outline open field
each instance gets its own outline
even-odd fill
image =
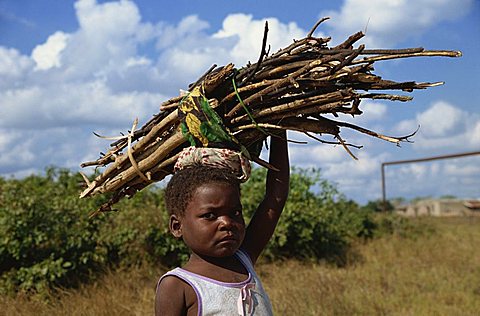
[[[303,263],[293,260],[282,262],[260,264],[258,269],[275,309],[277,315],[478,315],[480,310],[480,217],[472,218],[429,218],[413,221],[418,227],[432,232],[406,237],[396,234],[384,236],[365,243],[356,243],[346,267],[341,268],[319,263]],[[50,303],[22,296],[16,298],[0,297],[0,315],[152,315],[155,280],[165,270],[160,268],[141,267],[124,271],[111,272],[100,281],[75,290],[64,291],[56,298],[51,298]]]

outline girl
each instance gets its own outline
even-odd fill
[[[170,214],[169,229],[176,238],[182,238],[191,251],[191,255],[187,263],[181,268],[177,268],[163,275],[158,282],[155,303],[155,315],[272,315],[272,307],[253,266],[272,235],[279,219],[287,198],[289,187],[289,161],[285,130],[275,137],[271,137],[270,155],[269,161],[278,171],[268,170],[265,195],[247,227],[242,216],[242,206],[240,200],[240,182],[234,171],[245,174],[246,166],[240,160],[236,164],[226,163],[231,168],[206,166],[210,163],[208,158],[201,159],[202,165],[186,167],[174,174],[166,189],[165,196],[167,209]],[[233,157],[224,151],[220,155],[224,162]],[[186,156],[190,156],[193,152],[187,152]],[[234,153],[235,158],[241,156]],[[214,164],[219,164],[218,158]]]

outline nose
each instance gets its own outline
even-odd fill
[[[220,222],[219,226],[221,230],[230,230],[234,229],[235,225],[235,223],[234,219],[229,216],[222,216],[219,218]]]

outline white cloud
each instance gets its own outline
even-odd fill
[[[0,89],[14,88],[22,84],[24,79],[26,75],[32,68],[34,63],[32,61],[29,57],[21,55],[17,50],[11,48],[7,48],[0,46]]]
[[[212,29],[210,23],[194,15],[185,17],[177,24],[144,22],[134,1],[123,0],[110,2],[90,0],[78,0],[75,5],[79,28],[71,33],[56,31],[33,50],[30,56],[20,54],[16,49],[0,47],[0,174],[26,175],[34,171],[39,172],[48,164],[75,168],[82,162],[97,159],[100,151],[105,151],[110,142],[96,138],[91,131],[108,136],[114,136],[129,129],[134,118],[138,116],[142,123],[158,111],[159,104],[167,98],[178,94],[178,89],[185,88],[214,63],[220,65],[232,62],[239,68],[249,61],[256,62],[261,48],[265,19],[269,22],[268,42],[272,53],[306,34],[297,24],[281,22],[276,18],[256,19],[246,14],[233,14],[226,16],[220,29]],[[381,162],[391,159],[393,154],[383,153],[378,155],[376,145],[381,141],[343,128],[342,135],[346,141],[366,146],[361,150],[352,149],[360,161],[353,160],[342,147],[318,143],[306,137],[292,134],[291,139],[309,140],[309,145],[290,145],[292,165],[321,167],[323,176],[341,185],[341,191],[364,200],[378,198],[380,194],[379,173]],[[380,5],[375,1],[347,1],[326,25],[334,26],[333,36],[341,34],[341,38],[365,27],[369,17],[368,37],[377,44],[390,44],[405,39],[406,34],[420,33],[437,23],[428,17],[434,9],[424,0],[406,5],[405,1],[390,2]],[[467,146],[479,148],[480,142],[480,118],[445,102],[437,102],[429,109],[412,119],[400,122],[396,129],[412,132],[420,121],[423,125],[414,145],[421,150],[428,150],[429,146]],[[388,109],[383,102],[362,102],[363,114],[350,121],[381,132]],[[447,9],[453,1],[437,1],[435,5],[438,22],[448,19]],[[448,172],[446,168],[428,169],[424,176],[468,171],[452,168]],[[460,16],[472,1],[456,2],[458,10],[451,15]],[[410,5],[414,19],[407,16]]]
[[[16,133],[15,133],[11,131],[0,129],[0,152],[4,153],[7,150],[11,143],[13,143],[17,137]]]
[[[64,126],[78,126],[88,124],[112,126],[128,126],[137,116],[143,121],[158,111],[160,100],[165,99],[162,95],[143,92],[136,92],[114,93],[101,81],[95,81],[82,84],[66,83],[62,85],[39,88],[40,87],[32,87],[1,92],[2,106],[0,110],[0,127],[4,127],[28,129],[40,129]]]
[[[386,116],[388,107],[384,103],[375,101],[363,101],[360,105],[360,109],[363,113],[360,115],[355,115],[353,118],[350,114],[342,115],[341,120],[352,123],[356,125],[362,125],[368,123],[373,123],[377,122],[381,120]]]
[[[196,15],[191,15],[186,17],[185,17],[179,22],[177,26],[171,25],[161,25],[162,36],[159,37],[156,44],[157,49],[162,50],[174,46],[181,46],[183,45],[190,46],[195,43],[200,44],[202,40],[209,38],[206,32],[210,26],[208,22],[202,20]]]
[[[345,151],[341,146],[326,144],[320,144],[316,145],[311,143],[317,142],[311,139],[309,145],[303,144],[295,145],[291,144],[289,147],[290,151],[290,156],[292,161],[296,165],[303,166],[308,167],[306,166],[322,165],[325,163],[337,162],[343,159],[348,158],[348,155]]]
[[[364,122],[371,121],[375,121],[384,118],[387,112],[387,107],[384,103],[376,102],[364,102],[361,107],[363,114],[362,113],[361,118]]]
[[[125,65],[128,68],[138,66],[150,66],[151,64],[151,60],[147,58],[143,57],[131,57],[126,60]]]
[[[321,174],[323,178],[338,185],[341,191],[349,198],[355,197],[358,201],[364,202],[364,201],[377,199],[381,196],[380,173],[380,167],[382,162],[388,160],[390,155],[385,153],[377,154],[373,154],[372,151],[362,150],[353,150],[358,158],[357,160],[352,159],[343,147],[323,144],[317,145],[289,145],[290,155],[292,165],[307,168],[312,167],[321,168]]]
[[[414,179],[418,181],[419,180],[423,179],[429,171],[428,168],[429,166],[425,164],[410,164],[403,168],[407,170],[404,172],[406,172],[410,173]]]
[[[480,164],[473,161],[469,163],[465,163],[464,159],[461,161],[457,161],[457,163],[451,163],[446,165],[445,168],[445,172],[447,176],[456,176],[467,177],[475,175],[480,175]]]
[[[409,134],[416,130],[418,127],[418,122],[414,119],[406,119],[408,120],[403,120],[397,123],[396,127],[395,125],[395,130],[402,134]]]
[[[55,32],[42,44],[35,47],[30,56],[21,55],[16,50],[0,47],[0,75],[2,105],[0,109],[0,127],[39,129],[71,125],[97,124],[119,126],[130,125],[134,118],[146,119],[157,112],[159,104],[166,98],[159,88],[158,73],[151,60],[137,53],[138,46],[149,37],[154,38],[154,28],[149,24],[141,23],[141,17],[135,4],[130,1],[122,1],[99,4],[90,0],[80,0],[75,3],[80,28],[73,33]],[[37,71],[32,72],[34,64]]]
[[[124,0],[100,3],[94,0],[80,0],[74,3],[79,29],[69,33],[59,30],[51,34],[43,43],[36,46],[29,56],[20,54],[16,49],[0,47],[0,129],[7,132],[0,139],[0,149],[8,149],[6,153],[2,153],[0,164],[0,174],[20,174],[52,164],[75,167],[86,157],[87,147],[95,148],[95,155],[108,144],[91,136],[93,131],[118,134],[129,129],[134,119],[138,116],[141,124],[159,111],[159,104],[193,81],[214,63],[221,65],[234,61],[241,66],[249,60],[258,58],[262,41],[264,20],[256,20],[246,15],[234,15],[226,17],[222,30],[209,30],[209,23],[196,16],[187,16],[176,25],[169,25],[163,22],[153,24],[143,22],[136,4],[132,1]],[[285,24],[272,17],[270,21],[269,43],[274,47],[288,43],[295,37],[302,36],[306,33],[293,23]],[[148,55],[144,51],[149,44],[149,49],[157,49],[156,54]],[[231,23],[243,22],[233,29]]]
[[[125,0],[104,3],[104,4],[97,4],[95,0],[80,0],[75,3],[76,12],[80,28],[90,35],[94,35],[96,34],[100,37],[107,35],[110,37],[123,37],[126,35],[133,35],[136,31],[141,19],[138,9],[134,2]]]
[[[0,148],[3,152],[0,156],[0,169],[3,175],[11,174],[17,176],[23,176],[43,171],[45,167],[52,165],[75,169],[83,162],[82,158],[87,157],[85,153],[89,153],[89,159],[97,159],[100,152],[106,144],[97,138],[95,142],[87,140],[95,138],[92,133],[79,127],[62,127],[60,128],[51,128],[43,130],[26,130],[20,131],[13,129],[0,129],[1,135],[7,135],[7,141],[4,142],[0,137]]]
[[[474,2],[473,0],[419,0],[415,1],[399,0],[346,0],[339,11],[325,11],[320,14],[323,16],[329,16],[333,19],[325,25],[332,29],[332,36],[338,42],[345,40],[348,36],[358,31],[364,31],[366,28],[366,37],[363,41],[370,46],[377,46],[379,47],[395,45],[410,37],[415,37],[420,35],[441,22],[446,21],[450,21],[462,16],[468,12],[472,6]]]
[[[10,76],[19,77],[24,71],[30,67],[31,63],[30,59],[26,56],[22,56],[18,51],[12,48],[7,48],[0,46],[0,75],[5,76]]]
[[[461,110],[446,102],[440,101],[435,103],[428,109],[424,112],[419,114],[417,117],[417,121],[422,127],[422,133],[428,137],[435,137],[444,136],[450,134],[460,127],[461,123],[465,121],[467,114],[462,112]]]
[[[330,177],[337,177],[344,176],[348,173],[348,177],[353,177],[368,176],[375,172],[378,172],[382,161],[385,160],[385,154],[373,156],[366,151],[359,151],[357,157],[358,155],[358,160],[353,159],[347,155],[342,161],[327,165],[327,168],[325,170],[325,174]]]
[[[324,175],[341,186],[341,190],[349,197],[355,197],[360,200],[364,201],[369,200],[374,200],[379,198],[381,194],[380,175],[380,167],[382,162],[388,160],[389,154],[382,153],[377,155],[367,151],[357,151],[358,160],[353,160],[352,158],[348,157],[339,162],[326,165],[322,170],[324,170]]]
[[[415,142],[412,146],[419,150],[428,150],[436,148],[447,148],[459,150],[470,150],[478,147],[480,143],[480,115],[473,113],[469,113],[445,101],[439,101],[432,104],[428,109],[421,113],[417,113],[415,118],[401,121],[396,125],[395,129],[401,133],[407,133],[413,131],[417,126],[421,126],[415,137]]]
[[[480,120],[476,122],[477,123],[473,126],[470,136],[468,139],[472,147],[480,147]]]
[[[23,133],[6,129],[0,129],[1,136],[0,139],[0,149],[2,153],[0,156],[0,170],[4,169],[11,170],[30,164],[34,161],[36,157],[35,153],[31,149],[32,144],[34,143],[31,137],[28,137]]]
[[[242,65],[248,61],[256,62],[261,48],[265,25],[265,21],[268,21],[269,32],[268,33],[268,43],[271,47],[271,51],[274,52],[280,48],[289,45],[295,39],[303,38],[307,33],[294,22],[286,24],[282,23],[276,18],[267,18],[260,20],[253,20],[252,15],[238,14],[231,14],[224,19],[223,24],[223,28],[213,35],[216,38],[223,38],[236,37],[239,39],[232,48],[230,56],[233,62]]]
[[[214,64],[221,65],[225,64],[228,59],[228,53],[225,48],[220,47],[216,48],[200,46],[187,48],[179,47],[174,47],[170,48],[163,53],[157,67],[161,70],[161,76],[165,84],[169,91],[178,93],[178,89],[186,89],[189,83],[193,82],[204,72]],[[219,60],[224,60],[225,63],[219,62]]]
[[[131,60],[147,60],[147,58],[138,54],[139,46],[160,36],[158,27],[148,23],[142,23],[140,14],[134,2],[125,0],[98,4],[93,0],[80,0],[75,3],[76,13],[80,28],[71,34],[67,45],[62,53],[62,65],[61,74],[57,74],[59,81],[68,81],[89,80],[93,77],[104,78],[124,72],[126,68],[132,68],[132,64],[126,61]],[[152,76],[148,72],[145,81],[152,80]],[[138,67],[145,66],[142,62]]]
[[[36,64],[35,70],[46,70],[55,67],[57,68],[61,66],[61,52],[66,48],[69,35],[59,31],[48,37],[47,41],[43,44],[37,46],[33,49],[32,54],[32,58]]]
[[[462,198],[478,198],[480,195],[480,183],[478,176],[480,169],[478,162],[478,157],[467,157],[429,162],[414,163],[405,165],[389,166],[386,171],[386,185],[388,197],[402,196],[408,198],[431,196],[438,197],[446,195],[453,195]],[[457,190],[460,186],[463,190]]]
[[[264,31],[264,24],[267,19],[269,24],[268,41],[272,52],[291,43],[293,39],[305,36],[306,32],[293,23],[281,23],[277,18],[267,18],[256,21],[251,15],[241,14],[230,14],[224,19],[222,28],[212,34],[206,33],[210,27],[207,22],[194,15],[183,18],[176,26],[162,25],[162,35],[157,43],[157,48],[162,50],[157,66],[160,70],[165,81],[165,86],[169,87],[169,91],[173,91],[172,82],[177,84],[175,91],[181,88],[185,88],[187,84],[194,81],[213,64],[222,65],[233,63],[238,67],[242,67],[249,61],[256,62],[260,53]]]

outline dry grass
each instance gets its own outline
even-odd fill
[[[480,218],[459,218],[457,219],[428,219],[437,229],[437,233],[413,239],[393,236],[376,240],[365,245],[358,245],[356,249],[364,261],[344,268],[334,268],[324,265],[312,264],[304,265],[293,261],[262,267],[265,285],[271,290],[269,292],[278,315],[480,315]]]
[[[137,268],[126,271],[110,272],[97,282],[83,286],[76,290],[68,290],[62,291],[55,296],[49,296],[47,302],[42,298],[20,296],[15,299],[3,297],[0,297],[0,315],[10,316],[19,315],[26,316],[41,315],[58,316],[63,315],[82,316],[97,315],[101,316],[120,315],[153,315],[153,296],[156,283],[155,278],[164,271],[153,271],[147,268]]]
[[[436,227],[437,233],[413,238],[390,236],[355,246],[357,256],[346,268],[338,268],[321,264],[306,264],[292,260],[280,263],[259,265],[259,270],[275,309],[277,315],[480,315],[480,218],[451,218],[447,219],[424,219]],[[162,269],[140,268],[127,271],[121,271],[109,274],[98,283],[87,285],[80,289],[62,292],[57,299],[52,298],[48,304],[36,299],[19,296],[15,299],[0,296],[0,315],[86,315],[152,315],[154,289],[157,276],[162,273]]]

